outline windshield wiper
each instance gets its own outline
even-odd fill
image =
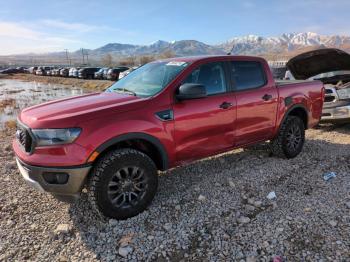
[[[125,88],[118,88],[114,90],[123,91],[121,92],[132,94],[133,96],[137,96],[137,93],[131,90],[129,90]]]

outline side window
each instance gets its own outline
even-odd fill
[[[184,83],[196,83],[201,84],[205,86],[207,90],[207,94],[210,95],[222,93],[226,92],[226,85],[225,74],[224,70],[223,63],[210,63],[201,66],[193,71],[185,80]]]
[[[235,83],[235,90],[244,90],[256,88],[264,86],[266,83],[266,79],[264,70],[260,62],[250,61],[236,61],[231,63],[232,72],[231,70],[232,77]]]

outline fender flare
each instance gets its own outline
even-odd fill
[[[305,106],[306,105],[300,104],[295,104],[293,105],[287,110],[282,119],[278,128],[277,133],[279,132],[280,128],[286,119],[288,115],[289,117],[290,112],[294,110],[295,109],[300,108],[304,110],[307,116],[307,122],[305,128],[306,129],[308,129],[308,125],[307,125],[309,118],[309,112]]]
[[[124,141],[131,140],[139,139],[144,140],[152,144],[159,152],[161,156],[161,170],[165,170],[168,169],[169,165],[168,155],[166,150],[162,143],[155,137],[145,133],[133,132],[114,137],[106,141],[95,149],[95,152],[101,153],[108,148],[116,144]]]

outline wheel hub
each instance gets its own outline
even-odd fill
[[[108,184],[108,188],[107,190],[108,196],[112,204],[117,207],[127,207],[136,205],[140,200],[144,197],[147,185],[146,177],[143,169],[135,166],[130,167],[126,167],[118,170],[112,177]]]
[[[295,150],[299,145],[301,141],[301,133],[300,129],[296,126],[292,126],[287,135],[287,143],[289,148],[293,150]]]
[[[129,179],[126,180],[121,183],[121,187],[123,190],[123,192],[128,192],[132,190],[134,183]]]

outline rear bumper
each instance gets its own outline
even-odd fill
[[[348,106],[343,106],[331,108],[324,108],[322,111],[321,123],[322,122],[327,122],[346,121],[350,121],[350,105],[346,105]]]
[[[52,194],[59,199],[64,201],[71,202],[79,198],[81,190],[86,180],[88,174],[92,166],[74,167],[62,167],[58,168],[46,167],[32,166],[24,163],[20,159],[16,158],[16,161],[20,172],[25,181],[31,186],[42,192],[48,192]],[[68,175],[68,180],[60,183],[56,181],[48,181],[50,176],[61,175],[67,177]]]

